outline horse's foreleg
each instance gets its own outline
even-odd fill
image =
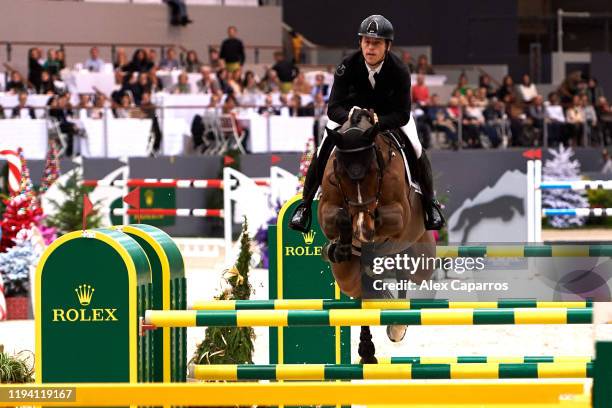
[[[376,211],[375,225],[376,227],[376,235],[379,237],[393,237],[400,236],[403,232],[404,225],[403,214],[403,207],[398,203],[381,206]]]
[[[412,249],[414,257],[421,257],[424,259],[433,259],[436,255],[436,244],[434,236],[431,231],[425,231],[416,242]],[[425,280],[430,278],[433,273],[433,267],[435,262],[428,262],[423,265],[414,271],[415,273],[412,275],[411,280],[416,283],[420,283]]]
[[[337,206],[327,205],[321,211],[322,224],[321,225],[325,236],[332,241],[324,249],[324,256],[333,263],[337,263],[349,261],[352,255],[352,230],[351,219],[346,209]]]

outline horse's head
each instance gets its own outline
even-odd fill
[[[344,201],[347,210],[352,220],[353,234],[356,239],[363,242],[370,242],[374,239],[375,231],[375,215],[381,192],[383,165],[380,153],[375,143],[378,132],[378,126],[372,124],[370,111],[358,109],[338,131],[328,129],[328,134],[336,147],[333,165],[336,182]]]

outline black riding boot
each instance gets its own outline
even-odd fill
[[[310,230],[312,219],[311,206],[320,185],[321,185],[326,165],[334,146],[331,140],[325,138],[320,149],[318,154],[315,152],[307,172],[304,184],[302,203],[297,206],[293,214],[289,223],[289,228],[305,233]]]
[[[416,160],[417,168],[417,179],[420,185],[422,194],[421,197],[425,218],[425,230],[440,230],[445,224],[445,219],[442,213],[440,204],[435,197],[433,185],[433,176],[430,162],[424,149],[420,158]]]

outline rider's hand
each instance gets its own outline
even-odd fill
[[[350,120],[355,110],[360,110],[361,108],[357,106],[353,106],[350,110],[348,115],[348,119]]]
[[[378,119],[378,115],[373,111],[375,110],[371,109],[369,110],[371,119],[373,123],[372,123],[373,125],[377,124],[379,120]]]

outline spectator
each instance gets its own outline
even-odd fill
[[[94,100],[94,105],[90,112],[90,118],[95,119],[102,119],[105,114],[107,106],[108,108],[107,100],[106,96],[102,93],[98,93]]]
[[[469,148],[481,147],[480,136],[480,132],[485,122],[485,119],[483,115],[483,109],[476,105],[474,96],[471,96],[468,100],[468,104],[464,109],[463,122],[462,120],[463,128],[463,138]]]
[[[474,96],[475,100],[475,104],[483,109],[485,109],[489,104],[489,102],[487,96],[487,90],[485,87],[481,87],[479,88],[478,88],[475,95]]]
[[[188,16],[187,8],[185,0],[163,0],[168,6],[170,10],[170,21],[171,25],[176,26],[180,25],[185,26],[193,22]]]
[[[66,68],[66,65],[65,54],[64,50],[60,48],[61,49],[58,49],[56,53],[58,68],[60,72]],[[58,72],[58,76],[59,78],[59,74]]]
[[[280,91],[283,93],[287,93],[291,91],[293,79],[297,76],[298,70],[296,66],[291,62],[287,61],[283,53],[279,51],[274,54],[275,59],[276,63],[272,68],[277,74],[280,81]]]
[[[585,123],[587,134],[591,140],[594,139],[594,133],[597,134],[598,128],[597,114],[595,110],[594,106],[589,103],[589,95],[586,93],[580,95],[580,105],[583,110],[585,118]],[[595,139],[599,139],[597,136]]]
[[[10,75],[10,79],[6,85],[6,92],[12,94],[16,94],[22,92],[27,92],[28,87],[26,85],[21,74],[17,71],[12,71]]]
[[[447,110],[440,102],[438,94],[433,94],[429,105],[427,108],[426,113],[431,124],[434,130],[443,132],[446,136],[446,140],[450,143],[452,148],[456,150],[458,146],[457,128],[455,122],[451,119]]]
[[[176,55],[176,51],[171,46],[166,52],[166,58],[163,59],[160,64],[160,69],[163,70],[176,70],[180,69],[180,63]]]
[[[218,49],[212,46],[209,50],[209,64],[211,68],[214,72],[218,72],[221,69],[225,67],[224,61],[220,58]]]
[[[52,106],[49,110],[49,116],[55,120],[59,126],[61,132],[66,135],[66,148],[65,155],[69,157],[73,156],[74,138],[78,133],[78,129],[75,124],[70,121],[72,115],[72,111],[69,106],[69,102],[70,94],[64,94],[57,97],[58,98],[52,97],[48,103]]]
[[[315,84],[312,90],[313,99],[315,95],[320,93],[323,97],[324,101],[327,102],[329,97],[330,87],[329,85],[325,83],[325,77],[323,73],[318,73],[315,77]]]
[[[506,112],[505,106],[503,102],[496,99],[484,109],[483,114],[486,123],[495,133],[497,142],[492,145],[497,148],[501,140],[505,148],[508,144],[510,130],[510,126]]]
[[[47,71],[51,74],[52,78],[59,79],[60,63],[57,57],[57,51],[53,49],[49,49],[47,52],[47,59],[43,65],[43,69]]]
[[[37,90],[41,87],[41,76],[43,69],[40,60],[42,56],[42,51],[38,48],[30,48],[28,55],[28,79],[30,86]]]
[[[589,104],[596,107],[599,98],[604,96],[603,89],[598,85],[598,81],[592,76],[588,81],[587,95],[588,95]]]
[[[40,87],[35,91],[39,94],[53,94],[57,92],[54,82],[51,78],[51,77],[48,71],[44,70],[41,73],[41,80]]]
[[[531,103],[534,98],[539,95],[536,86],[532,83],[529,75],[525,73],[522,77],[522,83],[519,85],[518,90],[522,101],[526,103]]]
[[[157,69],[154,65],[148,73],[147,72],[149,79],[150,87],[150,91],[152,94],[163,90],[163,86],[162,82],[157,75]]]
[[[246,140],[248,136],[247,129],[243,128],[240,122],[237,118],[236,106],[239,106],[236,98],[232,95],[228,95],[225,100],[221,109],[222,113],[230,116],[236,130],[237,136],[244,135],[243,143],[243,147],[247,148],[246,147]]]
[[[402,62],[409,68],[410,72],[415,72],[415,65],[414,60],[410,52],[406,50],[402,50],[401,55]]]
[[[302,62],[302,49],[304,40],[303,36],[294,30],[290,32],[293,57],[293,63],[298,64]]]
[[[182,72],[178,77],[178,83],[172,86],[169,90],[170,93],[177,94],[188,94],[192,93],[191,86],[188,75],[184,72]]]
[[[80,119],[84,119],[89,117],[91,113],[92,106],[89,94],[79,94],[79,102],[76,107],[77,113],[77,117]]]
[[[429,90],[425,83],[425,78],[423,74],[417,74],[417,80],[416,84],[412,86],[411,90],[412,96],[412,101],[417,104],[421,106],[427,106],[429,99]]]
[[[272,93],[280,91],[281,85],[277,72],[271,68],[266,71],[266,75],[261,82],[260,86],[264,93]]]
[[[602,156],[603,166],[601,170],[600,169],[600,173],[605,174],[607,175],[612,174],[612,160],[609,155],[607,149],[603,149],[602,152]]]
[[[418,57],[416,69],[416,73],[426,75],[434,75],[435,73],[432,67],[429,63],[428,61],[428,57],[423,54]]]
[[[599,96],[596,107],[599,122],[601,127],[603,144],[606,145],[608,140],[612,140],[612,109],[609,104],[605,96]]]
[[[121,70],[130,74],[136,72],[148,72],[148,63],[146,55],[144,49],[137,49],[134,53],[131,62],[126,65],[122,66]]]
[[[302,94],[311,95],[313,86],[309,84],[305,77],[304,73],[300,72],[296,77],[293,82],[293,91]]]
[[[220,89],[223,94],[230,94],[234,90],[233,89],[229,84],[229,75],[226,69],[224,68],[223,68],[218,71],[217,72],[217,80],[219,84]]]
[[[99,51],[98,47],[93,46],[90,50],[90,58],[86,60],[85,65],[84,63],[84,68],[92,72],[100,72],[103,70],[105,63],[99,56]]]
[[[241,68],[244,63],[245,59],[244,47],[242,41],[236,37],[237,35],[237,29],[234,25],[227,28],[228,37],[221,43],[220,54],[220,58],[224,60],[226,68],[230,74]]]
[[[149,48],[146,52],[146,62],[147,70],[149,71],[154,70],[158,70],[159,68],[158,64],[157,63],[157,53],[155,49],[151,48]]]
[[[28,96],[27,92],[20,92],[18,95],[18,105],[13,108],[11,114],[11,118],[16,119],[36,119],[34,109],[27,104]]]
[[[311,107],[306,107],[302,106],[302,98],[298,93],[294,93],[291,97],[288,103],[289,111],[289,116],[293,117],[314,116],[314,109]]]
[[[573,102],[573,96],[577,94],[580,82],[582,82],[582,73],[579,71],[574,71],[567,76],[559,87],[558,92],[561,98],[561,105],[565,107],[569,107]]]
[[[121,97],[119,105],[115,108],[114,112],[115,118],[122,119],[130,118],[133,107],[132,101],[128,93],[124,93]]]
[[[460,116],[461,116],[461,107],[460,107],[458,98],[454,96],[453,96],[449,99],[449,103],[447,109],[447,114],[450,120],[454,122],[457,126]]]
[[[509,94],[513,102],[516,99],[514,85],[512,77],[510,75],[506,75],[502,81],[502,85],[498,88],[496,96],[500,100],[506,102],[506,98]]]
[[[147,92],[150,93],[152,89],[152,85],[150,79],[149,74],[145,72],[139,73],[137,83],[133,84],[130,88],[134,101],[135,105],[139,106],[141,103],[142,95]]]
[[[114,69],[117,70],[121,69],[128,64],[128,60],[126,52],[124,48],[118,48],[116,51],[114,60],[113,65]],[[151,49],[148,51],[151,52]]]
[[[568,125],[569,139],[570,145],[574,146],[580,141],[584,131],[586,122],[585,114],[584,110],[581,105],[580,96],[575,94],[573,97],[571,106],[569,106],[566,112],[566,121]]]
[[[243,82],[242,87],[243,92],[241,101],[242,105],[249,105],[253,106],[258,104],[259,98],[262,93],[258,86],[254,73],[251,71],[247,71]]]
[[[533,99],[531,104],[528,109],[528,116],[534,129],[542,136],[544,131],[544,126],[546,119],[546,110],[544,105],[542,96],[536,95]]]
[[[215,93],[219,91],[219,86],[217,82],[211,74],[211,70],[209,66],[202,66],[200,70],[201,75],[201,79],[197,81],[196,85],[199,93]]]
[[[237,99],[241,97],[242,91],[241,69],[234,71],[230,73],[228,71],[228,79],[227,83],[231,90],[229,93],[233,94]]]
[[[152,119],[151,132],[153,136],[152,145],[152,150],[151,154],[154,154],[154,152],[158,152],[161,145],[162,138],[162,134],[158,119],[156,113],[157,106],[152,102],[152,96],[150,92],[146,91],[142,93],[141,102],[135,115],[141,118],[148,119]]]
[[[487,74],[485,73],[479,76],[479,88],[485,88],[486,90],[486,97],[489,99],[496,97],[497,93],[493,86],[491,82],[491,77]]]
[[[515,98],[513,94],[505,94],[504,101],[508,117],[510,121],[510,127],[512,139],[512,146],[525,146],[525,122],[527,118],[521,102]]]
[[[315,119],[313,127],[315,146],[318,147],[320,143],[320,139],[324,136],[325,126],[327,123],[327,105],[325,99],[321,93],[317,93],[314,97],[312,105],[313,110],[313,114]]]
[[[193,50],[189,50],[186,55],[185,70],[188,73],[199,73],[201,69],[202,65],[202,64],[199,60],[197,53]]]
[[[456,87],[454,91],[459,91],[460,94],[467,97],[467,95],[466,94],[469,88],[468,85],[468,79],[465,73],[461,73],[458,78],[458,82]]]
[[[565,115],[562,107],[559,102],[559,95],[555,92],[551,92],[548,96],[548,104],[545,106],[546,110],[546,118],[549,120],[548,131],[549,144],[555,145],[561,143],[566,143],[567,139],[567,132]]]
[[[258,113],[264,115],[264,116],[275,115],[280,115],[280,109],[277,108],[273,106],[273,99],[272,94],[268,93],[269,94],[266,94],[264,106],[260,107],[258,111]]]

